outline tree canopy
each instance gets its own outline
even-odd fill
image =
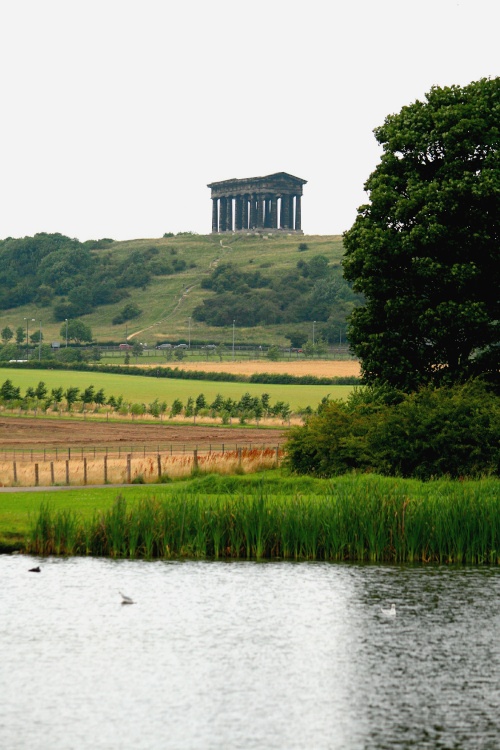
[[[423,102],[418,101],[387,117],[383,125],[375,130],[375,137],[384,150],[380,162],[365,184],[370,203],[360,207],[353,227],[345,233],[344,275],[365,298],[365,303],[352,312],[349,333],[352,350],[360,357],[365,382],[381,380],[410,391],[427,382],[455,383],[480,374],[499,380],[500,337],[500,78],[478,80],[464,87],[432,88]]]

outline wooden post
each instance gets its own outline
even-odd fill
[[[194,449],[193,456],[193,469],[196,470],[198,469],[198,450],[196,449]]]
[[[83,477],[84,485],[88,484],[87,483],[87,457],[84,457],[83,462],[83,471],[84,475]]]
[[[104,457],[104,484],[107,484],[108,482],[108,476],[107,465],[108,459],[107,452],[106,455]]]
[[[52,461],[50,462],[50,466],[51,484],[53,485],[55,484],[54,469],[54,462]]]
[[[129,453],[127,456],[127,482],[130,483],[131,481],[131,456]]]
[[[239,448],[238,449],[238,466],[241,467],[242,461],[242,451],[241,447]]]
[[[69,485],[70,481],[69,474],[69,461],[67,458],[65,462],[66,476],[66,485]]]
[[[157,461],[158,477],[160,480],[162,473],[161,460],[161,456],[159,452],[157,455]]]
[[[17,465],[15,461],[13,463],[13,475],[14,483],[17,483],[18,479],[17,478]]]
[[[39,467],[38,463],[35,463],[35,486],[39,486]]]
[[[280,466],[279,465],[279,446],[277,446],[276,449],[276,467]]]

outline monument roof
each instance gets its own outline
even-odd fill
[[[302,186],[308,181],[285,172],[279,172],[265,176],[261,176],[241,179],[233,178],[226,180],[214,182],[207,185],[211,189],[219,190],[222,188],[243,188],[252,186],[254,189],[259,187],[267,189],[272,188],[280,188],[298,186]]]

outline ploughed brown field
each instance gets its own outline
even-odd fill
[[[188,444],[249,443],[274,446],[285,441],[285,430],[266,429],[226,428],[207,426],[174,425],[109,423],[90,421],[76,421],[41,419],[17,418],[1,417],[0,422],[0,449],[34,448],[38,446],[51,447],[72,447],[135,445],[179,443]]]

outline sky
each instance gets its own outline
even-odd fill
[[[0,238],[29,236],[39,232],[58,232],[83,240],[107,237],[117,240],[160,237],[166,232],[192,231],[203,235],[211,232],[210,182],[286,172],[306,180],[302,202],[302,226],[305,234],[340,234],[353,224],[357,208],[368,200],[363,186],[382,154],[372,132],[388,115],[425,96],[432,86],[466,85],[473,80],[500,75],[499,43],[500,3],[491,0],[253,0],[0,0],[0,104]]]

